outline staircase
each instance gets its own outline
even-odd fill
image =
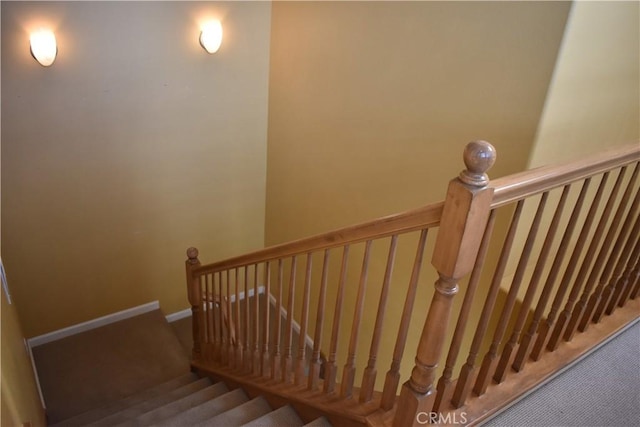
[[[91,426],[279,426],[331,426],[326,418],[310,413],[302,417],[292,406],[238,386],[189,371],[188,351],[184,348],[190,338],[182,336],[189,331],[177,326],[190,318],[170,325],[160,310],[153,310],[57,340],[33,347],[34,360],[39,376],[50,425],[58,427]]]
[[[208,378],[201,378],[193,373],[189,373],[104,406],[84,413],[55,424],[56,427],[99,426],[223,426],[292,426],[331,426],[323,416],[305,424],[293,408],[289,405],[273,408],[262,395],[251,399],[242,388],[232,389],[222,382],[214,382]]]
[[[544,167],[490,181],[485,173],[496,158],[493,146],[478,140],[467,145],[464,155],[466,169],[450,182],[445,201],[213,263],[201,264],[197,248],[188,248],[185,265],[192,320],[189,358],[159,310],[140,325],[111,326],[101,335],[80,335],[32,349],[52,425],[262,425],[266,426],[323,425],[401,427],[424,424],[425,417],[468,425],[479,425],[553,377],[637,320],[640,304],[640,145],[634,144],[568,164]],[[425,282],[435,283],[430,300],[420,296],[419,289]],[[423,327],[419,337],[409,329],[412,322]],[[387,314],[387,302],[405,303]],[[394,276],[396,252],[401,270]],[[395,315],[396,323],[385,321],[385,314]],[[434,268],[425,268],[428,255]],[[404,352],[411,342],[418,348]],[[453,304],[458,292],[462,304]]]

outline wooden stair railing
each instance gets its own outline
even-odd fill
[[[496,158],[492,145],[481,141],[468,144],[464,154],[466,169],[450,183],[445,202],[269,248],[208,265],[200,265],[197,249],[189,248],[186,266],[189,300],[193,308],[194,368],[243,384],[322,413],[338,425],[422,425],[426,421],[471,424],[481,421],[579,356],[639,315],[640,259],[639,179],[640,145],[635,144],[565,165],[543,167],[489,182],[486,173]],[[414,361],[405,351],[411,321],[424,324],[412,373],[398,392],[402,366]],[[418,301],[422,309],[414,311],[421,275],[429,274],[422,265],[429,254],[438,276],[431,301]],[[393,279],[397,256],[408,245],[413,245],[413,265],[407,285]],[[405,302],[397,330],[391,330],[385,316],[389,300],[403,294]],[[374,250],[388,244],[383,276],[372,277],[371,266]],[[376,313],[375,325],[365,333],[361,325],[365,308]],[[395,340],[391,360],[380,360],[380,345]],[[376,380],[379,363],[389,363],[385,378]],[[299,320],[300,342],[294,347],[292,327]],[[370,281],[380,283],[378,298],[370,295]],[[437,239],[430,255],[427,240],[437,228]],[[358,290],[353,302],[345,295],[348,287]],[[358,366],[358,359],[368,346],[366,365]],[[310,355],[305,344],[306,334],[313,334]],[[461,304],[453,304],[459,287],[464,294]],[[352,279],[354,260],[358,265],[358,279]],[[253,291],[255,298],[239,302]],[[231,320],[224,321],[223,305]],[[257,298],[261,289],[268,298]]]
[[[267,382],[283,396],[309,403],[327,413],[338,424],[352,422],[356,425],[364,425],[366,416],[381,408],[394,408],[400,380],[400,365],[403,359],[414,303],[426,250],[428,231],[438,226],[444,204],[437,203],[425,207],[310,238],[269,248],[221,262],[205,265],[200,265],[197,248],[187,250],[186,270],[193,316],[193,358],[195,367],[219,375],[228,374],[227,380],[251,382],[258,385]],[[408,250],[413,244],[414,258],[409,285],[393,282],[393,272],[396,255],[402,245]],[[402,292],[406,294],[400,325],[392,330],[384,320],[387,302],[395,285],[395,294]],[[384,277],[372,278],[370,272],[370,260],[374,251],[387,245]],[[392,361],[379,361],[380,348],[385,336],[396,336]],[[361,323],[365,309],[376,311],[376,324],[372,332],[364,336]],[[206,295],[216,295],[229,313],[233,313],[233,322],[226,322],[221,318],[222,310],[216,310],[207,300]],[[364,302],[369,293],[371,280],[379,280],[382,286],[374,308]],[[239,301],[239,293],[259,295],[259,288],[276,302],[272,305],[266,302],[269,298],[246,299],[247,304],[231,304],[232,297]],[[378,367],[381,362],[387,362],[386,377],[377,380],[383,390],[375,390]],[[297,348],[293,348],[292,325],[294,320],[300,323],[300,337]],[[348,300],[346,289],[352,285],[358,291],[354,301]],[[306,334],[312,337],[313,348],[309,355],[304,343]],[[352,283],[348,274],[354,270],[357,262],[360,278]],[[366,365],[357,366],[358,356],[369,350]],[[331,285],[335,285],[331,302],[328,297]],[[314,276],[315,264],[319,260],[318,274]],[[286,311],[284,319],[278,314]]]
[[[640,301],[634,301],[634,290],[639,287],[637,270],[640,254],[640,221],[638,214],[640,203],[640,144],[633,144],[563,166],[544,167],[495,180],[491,184],[494,190],[489,217],[457,320],[443,372],[437,383],[434,404],[430,409],[423,408],[425,417],[456,424],[452,420],[464,419],[464,425],[482,421],[527,391],[544,381],[640,315]],[[497,217],[506,213],[512,215],[506,231],[495,235]],[[470,320],[471,306],[480,302],[484,299],[481,313]],[[491,247],[501,249],[496,258],[489,262]],[[465,338],[473,338],[465,353],[460,346]],[[584,334],[590,326],[606,321],[591,334]],[[411,425],[410,415],[402,424],[397,415],[395,425]],[[401,400],[396,413],[405,413]],[[457,359],[466,353],[466,361]],[[445,227],[443,219],[440,233]]]

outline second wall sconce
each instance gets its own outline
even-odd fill
[[[222,27],[220,21],[215,20],[206,22],[201,28],[201,32],[199,40],[201,45],[208,53],[212,54],[218,51],[220,47],[222,40]]]
[[[30,46],[33,57],[43,66],[47,67],[53,64],[57,54],[57,45],[55,36],[51,30],[41,29],[30,35]]]

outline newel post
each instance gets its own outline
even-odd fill
[[[449,185],[432,260],[432,264],[438,272],[439,278],[435,284],[435,290],[418,346],[415,362],[410,379],[403,384],[393,424],[394,427],[402,427],[420,424],[417,419],[419,415],[422,423],[430,417],[436,394],[436,389],[434,385],[437,366],[441,356],[449,322],[454,295],[458,292],[458,281],[472,270],[489,214],[494,189],[487,187],[489,180],[486,173],[495,161],[496,155],[494,146],[484,141],[475,141],[468,144],[464,151],[464,160],[466,167]]]
[[[193,352],[193,360],[197,360],[201,355],[201,341],[200,334],[201,328],[200,324],[202,319],[201,306],[201,300],[202,296],[200,290],[199,281],[193,274],[193,269],[197,268],[200,264],[198,257],[199,252],[197,248],[191,247],[186,250],[187,258],[185,263],[188,299],[191,305],[192,315]]]

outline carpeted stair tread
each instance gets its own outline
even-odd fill
[[[239,426],[262,416],[272,411],[272,409],[266,400],[262,397],[257,397],[249,401],[209,419],[197,424],[198,427],[213,426]]]
[[[130,396],[81,414],[53,425],[50,427],[76,427],[83,426],[106,417],[114,413],[136,404],[165,394],[195,381],[199,378],[196,374],[191,372],[137,393]]]
[[[243,425],[243,427],[280,427],[284,426],[289,427],[302,427],[304,424],[295,411],[290,405],[286,405],[268,413],[252,421]]]
[[[242,389],[238,388],[187,410],[170,418],[165,419],[153,425],[157,427],[179,427],[190,426],[206,420],[231,409],[244,403],[250,401],[246,394]]]
[[[89,425],[96,427],[100,426],[109,427],[136,417],[144,413],[170,403],[211,385],[212,383],[209,378],[202,378],[172,391],[148,400],[144,401],[103,418]]]
[[[140,426],[147,426],[171,417],[175,415],[204,403],[230,391],[224,383],[220,382],[197,391],[182,398],[142,414],[136,418],[117,425],[121,427]]]
[[[304,427],[332,427],[331,423],[323,416],[316,419],[304,425]]]

